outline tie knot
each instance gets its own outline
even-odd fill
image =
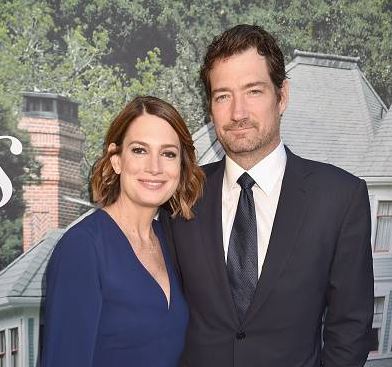
[[[251,176],[247,173],[245,172],[238,178],[237,182],[241,187],[243,189],[251,189],[255,182]]]

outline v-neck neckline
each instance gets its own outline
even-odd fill
[[[169,311],[171,307],[172,303],[172,284],[171,271],[169,268],[166,250],[165,246],[160,239],[162,238],[158,234],[159,230],[157,227],[155,218],[153,221],[152,226],[153,230],[158,239],[162,254],[169,282],[169,299],[166,295],[162,287],[140,260],[136,254],[129,240],[124,232],[115,220],[111,216],[109,213],[102,209],[97,210],[105,214],[103,215],[109,218],[109,219],[117,229],[120,234],[126,242],[128,249],[136,260],[139,265],[144,273],[153,281],[158,288],[165,301],[167,307],[167,311]]]

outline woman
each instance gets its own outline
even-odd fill
[[[48,265],[43,362],[43,367],[106,367],[110,366],[167,367],[177,366],[183,345],[188,313],[169,255],[165,236],[159,222],[154,219],[160,206],[168,201],[174,215],[180,215],[187,219],[192,217],[191,209],[201,194],[204,176],[196,162],[192,140],[184,122],[176,110],[166,102],[153,97],[137,97],[127,105],[111,124],[106,135],[103,154],[94,166],[91,183],[93,200],[101,207],[68,230],[56,246]]]

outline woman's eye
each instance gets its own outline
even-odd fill
[[[177,157],[177,153],[172,151],[166,151],[162,153],[162,155],[168,158],[173,158]]]
[[[131,149],[132,153],[139,154],[145,154],[146,152],[146,150],[144,148],[140,147],[134,147]]]

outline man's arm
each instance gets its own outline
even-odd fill
[[[359,367],[365,364],[369,350],[373,316],[374,288],[372,254],[370,241],[371,229],[371,223],[368,193],[365,182],[361,180],[357,186],[345,214],[336,246],[334,258],[330,272],[329,287],[327,297],[327,310],[323,332],[324,342],[322,353],[322,366],[329,367]]]

